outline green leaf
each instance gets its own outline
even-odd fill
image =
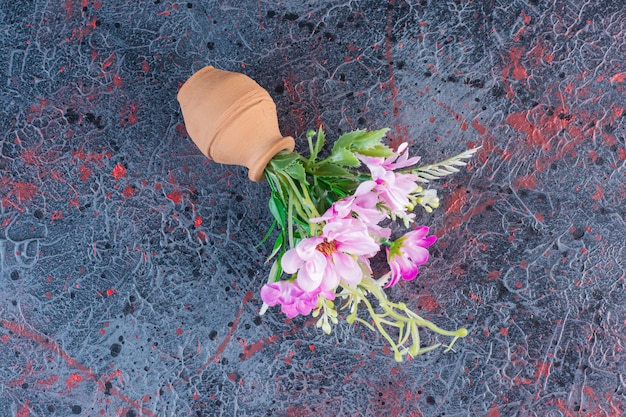
[[[277,222],[280,229],[284,229],[286,220],[286,210],[281,200],[272,195],[268,203],[269,208],[270,212],[274,218]]]
[[[283,248],[284,238],[282,232],[275,241],[273,249],[271,253],[268,257],[266,262],[270,260],[280,252]]]
[[[335,200],[346,197],[348,195],[352,194],[356,189],[359,183],[351,179],[347,178],[331,178],[327,177],[325,178],[321,177],[317,179],[321,185],[319,186],[328,192],[322,197],[329,199],[331,205]],[[328,195],[329,192],[333,195]]]
[[[277,222],[278,221],[274,220],[268,229],[268,230],[262,239],[255,247],[256,248],[260,247],[270,236],[276,226]]]
[[[349,175],[348,171],[341,167],[335,164],[331,163],[323,163],[313,168],[312,173],[317,176],[324,177],[342,177],[346,175]]]
[[[280,181],[278,177],[275,173],[270,171],[266,169],[265,173],[269,184],[272,191],[272,198],[276,198],[279,201],[283,201],[283,202],[287,199]]]
[[[352,141],[352,146],[353,150],[359,149],[367,149],[375,146],[380,144],[386,133],[389,129],[388,128],[380,129],[379,130],[369,131],[362,134],[357,138]]]
[[[306,177],[306,173],[304,168],[300,162],[294,162],[294,163],[285,169],[285,172],[294,179],[299,181],[305,183],[307,182]]]
[[[314,155],[311,160],[312,161],[314,160],[322,149],[325,143],[325,134],[321,126],[319,127],[317,134],[317,139],[315,143],[314,151]]]
[[[389,129],[387,128],[372,131],[368,131],[361,129],[355,130],[341,135],[335,143],[332,152],[334,154],[338,152],[342,149],[353,151],[358,153],[362,153],[361,151],[380,146],[385,146],[381,143],[386,133]],[[382,153],[382,149],[377,152]]]
[[[333,162],[337,164],[345,166],[356,167],[360,165],[360,161],[358,159],[354,154],[354,153],[346,149],[339,149],[333,153],[329,159]]]
[[[358,149],[354,151],[364,156],[386,158],[394,155],[394,153],[389,147],[379,144],[368,148]]]
[[[272,158],[269,163],[270,168],[275,172],[279,172],[284,170],[299,160],[298,154],[291,152],[285,151],[281,151]]]
[[[340,136],[334,144],[332,151],[333,155],[338,149],[350,149],[353,143],[360,137],[366,133],[366,131],[362,129],[348,132]]]

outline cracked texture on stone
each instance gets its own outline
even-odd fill
[[[626,142],[626,13],[621,2],[545,1],[291,1],[50,1],[4,2],[0,5],[0,123],[0,364],[0,415],[21,417],[57,415],[156,416],[616,416],[626,414],[626,366],[624,328],[626,321]],[[191,74],[206,65],[244,73],[262,85],[276,101],[282,134],[294,136],[298,150],[306,151],[305,131],[323,125],[331,141],[350,129],[390,127],[390,143],[410,142],[411,151],[427,163],[482,145],[467,169],[435,184],[443,203],[433,214],[418,213],[418,222],[429,225],[439,238],[417,280],[396,286],[389,294],[442,327],[467,326],[470,336],[457,342],[454,353],[432,352],[397,365],[381,340],[363,326],[340,324],[326,337],[309,318],[286,319],[275,307],[260,318],[260,289],[268,275],[270,244],[256,246],[271,223],[268,184],[249,182],[246,169],[209,162],[188,138],[176,99],[177,90]]]

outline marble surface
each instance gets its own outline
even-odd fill
[[[623,1],[372,1],[148,1],[0,1],[0,291],[0,416],[487,416],[620,416],[626,414],[626,289],[626,167],[626,14]],[[397,364],[381,339],[364,327],[341,324],[327,337],[307,318],[286,319],[276,307],[261,317],[259,289],[267,279],[269,244],[256,246],[270,224],[267,183],[250,183],[245,169],[208,162],[187,136],[175,93],[189,75],[206,65],[243,73],[257,80],[276,100],[282,132],[295,138],[298,150],[306,150],[305,132],[323,124],[331,141],[349,129],[390,127],[391,143],[410,142],[412,152],[431,162],[472,147],[483,146],[466,170],[435,184],[443,203],[433,214],[417,214],[440,237],[418,279],[398,286],[389,294],[444,328],[468,327],[469,336],[455,344],[456,352],[437,351]]]

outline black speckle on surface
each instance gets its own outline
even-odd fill
[[[315,32],[315,26],[316,26],[313,22],[309,21],[301,21],[298,23],[298,27],[303,28],[307,28],[310,34]]]
[[[572,235],[573,239],[578,240],[579,240],[584,236],[585,232],[584,228],[580,227],[578,227],[572,232]]]
[[[110,349],[110,353],[112,357],[117,357],[120,353],[122,349],[122,347],[120,344],[116,343],[115,343],[111,345]]]
[[[65,113],[64,116],[68,122],[68,123],[72,124],[76,124],[80,119],[80,115],[73,109],[69,108]]]
[[[470,87],[477,88],[484,88],[485,84],[484,81],[483,81],[479,79],[470,79],[472,80],[468,80],[467,83]]]
[[[436,403],[435,399],[434,397],[429,395],[429,396],[426,397],[426,400],[427,404],[431,405],[435,405]]]
[[[284,18],[285,20],[294,21],[298,19],[299,17],[299,15],[295,13],[286,13],[284,16]]]
[[[20,276],[19,272],[17,270],[13,270],[10,275],[12,280],[15,281],[19,280]]]
[[[208,41],[206,45],[209,50],[214,50],[215,48],[215,43],[211,41]]]
[[[91,113],[86,113],[85,118],[88,122],[92,124],[97,128],[101,130],[102,129],[107,125],[103,122],[101,116],[96,116],[95,114]]]
[[[211,331],[210,331],[209,335],[209,339],[211,340],[215,340],[217,336],[217,331],[213,330]]]
[[[132,313],[135,309],[131,303],[126,303],[122,312],[126,316]]]
[[[502,86],[498,85],[494,85],[491,90],[491,92],[492,96],[498,98],[504,96],[506,93],[505,89]]]
[[[77,415],[82,413],[82,408],[78,405],[73,405],[71,408],[71,413]]]

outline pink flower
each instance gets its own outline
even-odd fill
[[[432,245],[436,240],[436,235],[426,236],[430,229],[425,226],[419,226],[414,230],[406,234],[392,243],[391,247],[387,248],[387,257],[391,270],[391,276],[390,280],[384,287],[394,286],[401,277],[404,280],[412,280],[419,274],[418,266],[427,262],[429,256],[429,252],[426,248]]]
[[[363,262],[361,257],[370,258],[378,252],[379,246],[368,232],[367,225],[358,219],[349,217],[328,222],[322,229],[322,235],[304,239],[297,244],[295,248],[288,250],[282,257],[281,264],[284,271],[291,274],[297,273],[296,282],[305,291],[312,292],[320,288],[326,291],[332,291],[342,282],[349,285],[357,285],[361,281],[363,274]]]
[[[281,304],[281,310],[287,317],[291,318],[295,317],[299,314],[305,315],[309,315],[313,309],[317,307],[318,301],[318,295],[322,294],[326,298],[332,300],[335,298],[335,293],[328,291],[322,291],[321,289],[311,292],[307,292],[300,288],[296,281],[279,281],[264,285],[261,289],[261,297],[265,304],[273,307],[277,304]]]
[[[395,170],[397,169],[415,165],[422,158],[416,157],[408,158],[408,142],[403,142],[393,156],[387,158],[359,156],[359,158],[368,165],[377,165],[382,167],[387,170]]]
[[[407,150],[408,145],[406,142],[401,144],[396,154],[388,158],[366,157],[359,154],[358,158],[365,163],[370,171],[372,178],[371,180],[362,182],[357,189],[355,195],[365,195],[368,193],[374,193],[393,217],[397,216],[404,219],[406,225],[415,215],[407,213],[407,208],[413,206],[410,197],[419,187],[416,182],[418,177],[413,174],[403,174],[394,172],[394,170],[416,164],[420,158],[418,157],[409,158]]]
[[[392,214],[401,217],[414,217],[406,214],[407,209],[411,204],[410,195],[418,189],[417,181],[417,176],[410,174],[400,174],[387,170],[381,166],[377,165],[367,165],[372,175],[372,180],[362,182],[356,190],[355,195],[362,195],[371,192],[378,196],[379,201],[383,203],[385,207]]]
[[[312,223],[330,222],[352,218],[356,215],[356,218],[366,224],[369,232],[374,235],[380,238],[389,238],[391,231],[387,228],[383,228],[377,225],[387,216],[377,208],[378,198],[374,193],[365,192],[361,194],[349,196],[335,202],[332,205],[322,216],[310,219]]]

